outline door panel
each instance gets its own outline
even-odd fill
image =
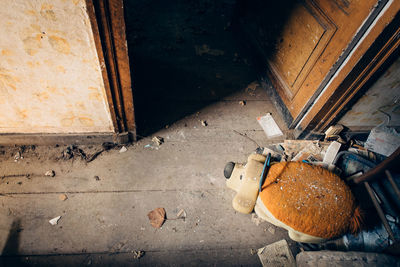
[[[297,2],[280,35],[276,40],[275,50],[268,63],[272,80],[280,96],[294,119],[298,116],[309,100],[317,90],[321,83],[332,67],[349,44],[359,28],[368,16],[378,0],[307,0]]]
[[[336,29],[335,25],[328,20],[319,9],[308,3],[303,2],[296,5],[293,12],[296,16],[291,16],[285,25],[282,32],[281,38],[278,43],[276,52],[268,63],[271,69],[280,81],[287,97],[290,101],[295,96],[307,75],[315,64],[318,58],[321,54],[323,50],[331,39]]]

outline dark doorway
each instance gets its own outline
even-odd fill
[[[175,0],[171,1],[155,0],[131,0],[125,2],[125,14],[128,45],[130,57],[137,126],[139,135],[146,136],[194,112],[207,105],[243,88],[257,78],[249,60],[243,56],[232,28],[235,6],[235,0],[218,1],[198,0]]]

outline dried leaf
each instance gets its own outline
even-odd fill
[[[148,217],[150,221],[150,224],[155,228],[160,228],[163,224],[165,220],[166,214],[165,209],[163,208],[156,208],[147,214]]]

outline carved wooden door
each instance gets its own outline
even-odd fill
[[[276,40],[275,50],[268,62],[273,82],[280,96],[294,120],[300,115],[303,109],[320,86],[322,82],[341,55],[350,43],[360,27],[372,11],[378,0],[307,0],[298,1],[284,26],[280,36]]]

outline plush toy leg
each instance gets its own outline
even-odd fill
[[[289,226],[276,219],[269,211],[262,202],[260,198],[257,198],[257,201],[254,209],[257,215],[261,218],[276,226],[283,228],[287,230],[288,230],[288,234],[291,239],[297,242],[306,243],[320,243],[326,241],[326,239],[305,234],[295,230]]]
[[[259,190],[259,184],[260,178],[265,160],[264,156],[257,154],[253,154],[249,156],[248,161],[245,167],[245,172],[242,178],[242,182],[237,193],[232,202],[233,208],[239,212],[247,214],[252,212],[254,208],[258,194]]]

